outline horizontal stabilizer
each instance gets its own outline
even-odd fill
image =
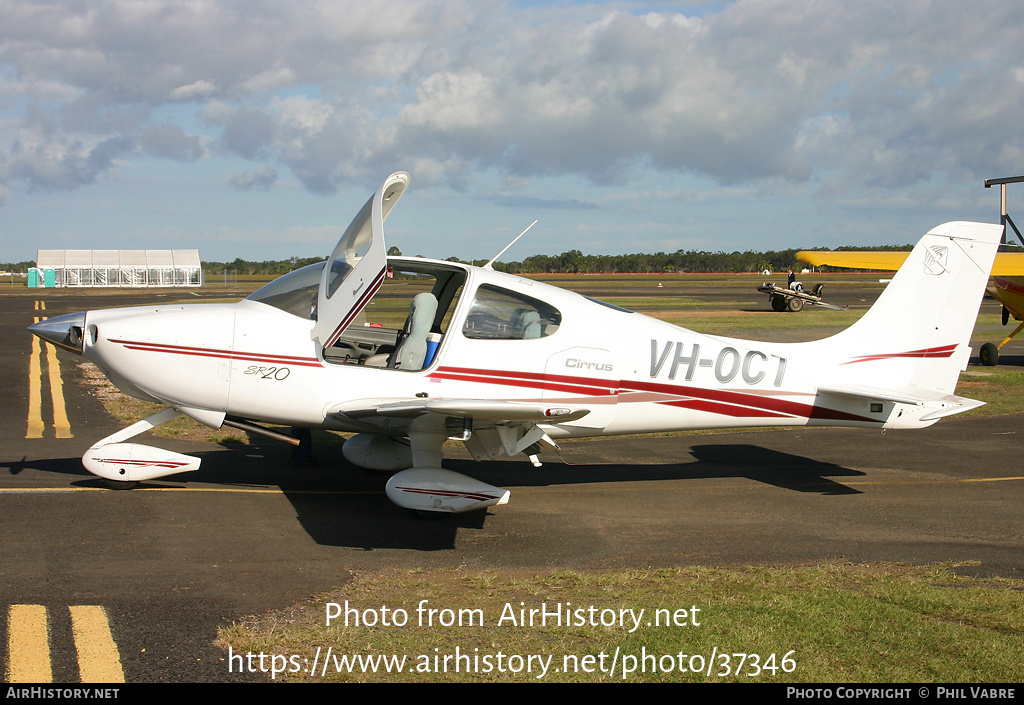
[[[931,421],[982,406],[985,402],[908,386],[897,389],[883,389],[860,385],[818,386],[818,394],[831,394],[868,402],[888,402],[924,407],[928,410],[917,420],[924,422]]]

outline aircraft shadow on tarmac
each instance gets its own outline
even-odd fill
[[[747,444],[693,445],[689,451],[695,461],[665,464],[559,464],[548,458],[543,468],[535,468],[523,462],[477,463],[466,461],[448,461],[450,466],[460,472],[473,475],[485,481],[510,486],[544,487],[565,484],[615,483],[723,478],[745,478],[789,490],[833,495],[860,494],[858,491],[831,480],[825,476],[861,477],[863,473],[834,464]]]
[[[52,474],[79,476],[83,478],[99,479],[84,469],[80,457],[67,458],[37,459],[29,460],[25,455],[19,460],[13,460],[5,462],[0,461],[0,468],[6,469],[10,475],[15,476],[26,470],[30,469]]]
[[[825,476],[861,477],[863,473],[839,466],[752,445],[702,445],[691,448],[694,461],[664,465],[589,464],[567,465],[548,459],[541,469],[520,460],[481,463],[465,460],[446,460],[446,467],[512,490],[514,502],[516,487],[554,487],[572,484],[672,481],[717,478],[745,478],[792,491],[836,495],[860,493]],[[419,550],[444,550],[453,548],[458,529],[481,529],[490,514],[508,510],[499,508],[454,515],[442,515],[436,520],[419,519],[391,504],[383,494],[387,476],[375,475],[347,465],[332,472],[362,486],[376,485],[380,490],[364,495],[345,494],[341,497],[289,490],[287,480],[282,481],[281,488],[292,503],[302,526],[318,544],[364,548],[403,548]]]
[[[439,520],[420,520],[388,501],[383,490],[389,475],[367,472],[346,463],[338,446],[318,448],[318,467],[295,467],[288,462],[288,450],[279,445],[256,444],[198,453],[204,460],[202,469],[196,473],[139,484],[140,489],[195,487],[240,488],[279,488],[293,506],[300,525],[317,544],[370,550],[381,549],[452,550],[459,529],[481,529],[491,512],[508,511],[501,508],[454,515],[439,515]],[[483,463],[454,459],[445,462],[449,468],[513,490],[517,487],[554,487],[575,484],[656,482],[725,478],[744,478],[791,491],[827,495],[852,495],[860,492],[830,478],[863,476],[863,472],[755,445],[722,443],[690,446],[690,460],[666,464],[568,464],[549,456],[541,469],[520,460]],[[26,468],[73,477],[72,486],[105,488],[105,481],[86,473],[78,457],[0,463],[14,475]]]

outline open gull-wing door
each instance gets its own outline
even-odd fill
[[[350,224],[334,249],[321,276],[317,308],[317,320],[310,335],[326,349],[334,344],[383,283],[387,269],[383,222],[408,185],[410,176],[404,172],[393,173],[366,203]]]

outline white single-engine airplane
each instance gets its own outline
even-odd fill
[[[200,459],[126,441],[182,413],[215,429],[225,423],[267,433],[254,422],[355,432],[342,448],[346,459],[363,468],[392,472],[386,495],[401,507],[428,512],[462,512],[507,502],[510,492],[442,468],[442,446],[448,438],[462,440],[476,461],[525,453],[535,464],[540,442],[552,445],[558,438],[732,427],[800,425],[919,428],[982,403],[953,395],[955,385],[971,354],[969,340],[1002,230],[1000,225],[959,222],[943,224],[925,235],[873,307],[853,327],[824,340],[795,344],[756,342],[700,334],[561,289],[492,270],[444,261],[386,256],[383,222],[409,184],[407,173],[392,174],[356,215],[327,261],[288,273],[238,303],[121,308],[63,315],[30,326],[33,334],[93,361],[122,391],[169,407],[96,443],[82,457],[86,469],[111,481],[133,483],[198,469]],[[366,307],[387,278],[414,295],[404,329],[385,328],[365,321]]]

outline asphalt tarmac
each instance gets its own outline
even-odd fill
[[[104,606],[127,682],[235,682],[256,678],[229,672],[224,653],[212,646],[218,628],[253,613],[284,607],[318,592],[344,585],[356,573],[415,568],[543,569],[558,568],[601,569],[682,565],[807,564],[826,560],[970,563],[960,570],[974,574],[1024,577],[1024,472],[1020,465],[1022,415],[946,419],[928,430],[886,433],[854,429],[800,429],[565,442],[560,453],[545,453],[542,469],[523,461],[478,464],[456,449],[449,467],[512,490],[510,505],[439,521],[419,522],[384,498],[384,478],[347,466],[338,446],[318,446],[319,468],[295,468],[288,463],[290,447],[273,442],[230,447],[160,439],[159,445],[201,456],[202,471],[149,483],[128,492],[110,491],[81,467],[80,456],[92,443],[121,427],[76,380],[78,357],[60,352],[60,378],[71,438],[58,438],[54,424],[58,399],[47,390],[38,402],[45,425],[42,438],[26,438],[32,338],[24,328],[37,316],[153,300],[150,293],[119,294],[115,299],[49,292],[44,296],[0,295],[0,379],[7,408],[0,429],[0,521],[4,543],[0,571],[0,605],[42,605],[47,613],[52,681],[71,684],[81,679],[69,608],[83,604]],[[10,640],[13,618],[0,617],[0,660],[6,669],[15,661]],[[1010,347],[1004,361],[1020,365],[1019,348]]]

